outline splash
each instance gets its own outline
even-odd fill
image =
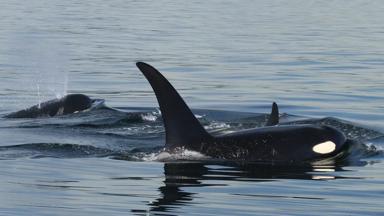
[[[37,98],[38,105],[45,100],[52,99],[52,95],[56,97],[61,97],[67,94],[68,80],[67,66],[69,61],[68,56],[70,56],[61,42],[54,38],[49,37],[45,34],[33,32],[18,32],[8,44],[9,45],[8,49],[19,54],[11,56],[10,63],[18,66],[14,72],[23,78],[18,80],[15,86],[18,90],[22,90],[30,93],[30,96]]]
[[[182,147],[174,150],[172,153],[164,150],[162,151],[150,158],[151,160],[164,162],[166,161],[185,160],[191,161],[192,160],[206,160],[211,158],[199,152],[189,150]]]
[[[217,129],[215,130],[222,129],[229,129],[231,126],[228,124],[223,122],[219,122],[214,121],[210,122],[210,124],[203,127],[207,130],[213,130]]]
[[[40,94],[40,85],[38,84],[36,84],[37,89],[38,101],[38,108],[41,109],[41,105],[42,101]]]
[[[145,113],[141,114],[141,118],[145,121],[153,122],[157,121],[157,120],[161,115],[159,111],[153,111],[155,112]]]

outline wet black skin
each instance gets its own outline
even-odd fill
[[[211,137],[199,145],[191,145],[192,149],[217,158],[236,160],[255,161],[274,161],[278,162],[283,161],[295,162],[300,161],[307,161],[335,156],[334,152],[326,155],[316,153],[311,149],[316,145],[328,141],[338,144],[335,153],[340,150],[341,146],[346,142],[345,136],[340,132],[333,128],[327,126],[305,125],[299,125],[295,126],[286,126],[268,127],[245,130],[220,136]]]
[[[48,117],[52,117],[58,115],[65,115],[88,109],[91,107],[93,100],[87,96],[82,94],[69,94],[59,99],[55,99],[44,102],[39,105],[35,105],[29,108],[8,114],[9,115],[3,116],[6,118],[27,118]]]
[[[173,87],[161,73],[151,66],[145,63],[139,62],[136,64],[151,85],[156,95],[161,111],[166,133],[166,148],[171,151],[177,148],[185,148],[191,150],[197,151],[214,158],[231,160],[252,161],[300,162],[311,161],[328,158],[340,153],[347,141],[345,135],[337,129],[327,126],[306,125],[284,126],[272,126],[241,131],[219,136],[212,136],[206,131],[195,117],[184,101]],[[313,146],[327,141],[332,141],[335,145],[335,150],[326,154],[317,153],[313,151]],[[273,109],[273,118],[267,125],[275,125],[278,121],[277,105]]]

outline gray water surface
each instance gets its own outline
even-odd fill
[[[113,112],[96,111],[73,116],[48,119],[0,119],[0,215],[382,215],[384,195],[383,148],[384,144],[384,2],[377,0],[323,1],[308,0],[280,1],[255,0],[233,1],[138,1],[118,0],[48,1],[32,0],[25,2],[12,0],[0,2],[0,115],[6,114],[69,93],[81,93],[106,100],[107,105],[121,111]],[[373,154],[353,159],[353,163],[338,166],[289,167],[206,163],[202,161],[184,162],[179,161],[163,162],[156,160],[156,153],[164,144],[164,132],[152,89],[135,66],[135,61],[145,61],[160,69],[200,117],[206,128],[212,132],[233,131],[262,125],[273,101],[278,102],[284,122],[306,119],[316,123],[329,123],[342,130],[350,137],[361,140],[375,149]],[[131,116],[132,111],[141,112],[140,116]]]

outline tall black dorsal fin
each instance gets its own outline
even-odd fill
[[[156,95],[160,108],[165,127],[166,135],[166,147],[173,148],[180,146],[184,146],[192,150],[199,150],[201,143],[210,138],[211,137],[196,118],[184,101],[174,88],[162,74],[153,67],[143,62],[137,62],[136,64],[147,79],[152,87]]]
[[[269,118],[266,124],[266,126],[273,126],[279,124],[279,112],[277,104],[274,101],[272,105],[272,110],[270,114]]]

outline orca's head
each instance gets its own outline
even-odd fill
[[[87,96],[82,94],[70,94],[68,95],[67,95],[62,99],[63,103],[63,109],[64,107],[63,114],[69,114],[88,109],[92,106],[92,101],[94,101]]]
[[[324,156],[337,153],[343,147],[347,140],[346,136],[342,132],[335,128],[328,126],[320,126],[322,137],[321,141],[320,141],[312,146],[312,149],[313,153],[320,155],[318,156],[324,155]]]

